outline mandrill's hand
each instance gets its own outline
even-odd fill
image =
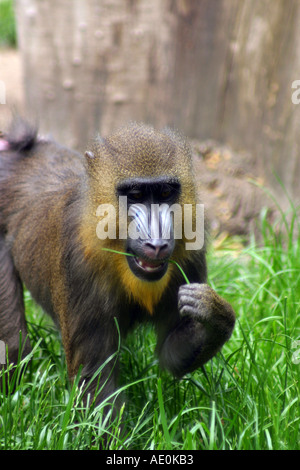
[[[235,314],[230,304],[223,299],[211,288],[206,284],[191,284],[181,286],[178,293],[178,306],[180,318],[179,322],[175,328],[170,332],[165,341],[161,350],[160,359],[162,366],[168,369],[176,376],[181,376],[186,373],[194,370],[209,360],[221,349],[223,345],[231,336],[235,322]]]
[[[235,321],[235,315],[231,305],[223,299],[210,287],[206,284],[200,284],[187,284],[180,287],[178,297],[178,307],[181,318],[188,317],[197,322],[200,322],[207,331],[207,335],[210,336],[219,338],[219,342],[223,344],[231,335]]]

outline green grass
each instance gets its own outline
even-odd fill
[[[269,224],[262,214],[261,225],[262,240],[257,244],[253,242],[239,251],[231,249],[230,241],[215,253],[210,253],[208,259],[210,270],[209,283],[234,306],[238,319],[233,336],[218,355],[201,369],[177,381],[160,369],[154,356],[155,336],[150,327],[140,328],[121,348],[121,370],[119,398],[123,404],[115,422],[110,425],[102,411],[102,406],[85,408],[81,404],[81,389],[68,383],[64,358],[58,335],[27,296],[26,301],[31,339],[35,345],[31,362],[24,361],[25,372],[14,392],[0,395],[0,449],[91,449],[103,444],[104,432],[109,433],[105,447],[112,449],[153,449],[160,450],[239,449],[300,449],[300,369],[294,342],[300,338],[300,247],[298,210],[294,209],[288,217],[282,214],[280,226]],[[18,365],[15,374],[21,369]],[[116,396],[108,401],[113,402]]]
[[[14,12],[13,4],[13,0],[0,0],[0,46],[5,46],[16,47],[16,32]]]

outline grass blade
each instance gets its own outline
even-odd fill
[[[158,380],[157,386],[158,400],[159,404],[160,416],[165,438],[167,443],[167,448],[170,449],[172,448],[170,435],[167,423],[165,410],[162,392],[161,379],[160,377]]]

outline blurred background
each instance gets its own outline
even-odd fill
[[[195,160],[196,176],[212,216],[213,227],[220,232],[247,234],[251,224],[265,206],[272,210],[272,203],[260,186],[270,188],[278,201],[284,205],[288,195],[297,205],[300,200],[300,172],[299,143],[300,104],[294,99],[297,89],[294,82],[300,79],[300,0],[15,0],[0,0],[0,80],[5,86],[5,103],[0,104],[0,125],[2,130],[8,127],[11,110],[15,109],[39,123],[40,133],[51,135],[62,143],[81,150],[85,149],[89,140],[98,132],[105,136],[117,127],[131,120],[145,121],[157,127],[168,126],[176,127],[191,140]]]

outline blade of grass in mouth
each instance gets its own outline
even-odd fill
[[[127,253],[112,249],[108,248],[102,248],[103,252],[104,251],[110,252],[122,255],[135,257],[135,255],[131,253]],[[180,271],[184,278],[187,284],[191,284],[190,283],[186,275],[180,265],[174,260],[171,259],[168,261],[174,264],[175,264]]]

